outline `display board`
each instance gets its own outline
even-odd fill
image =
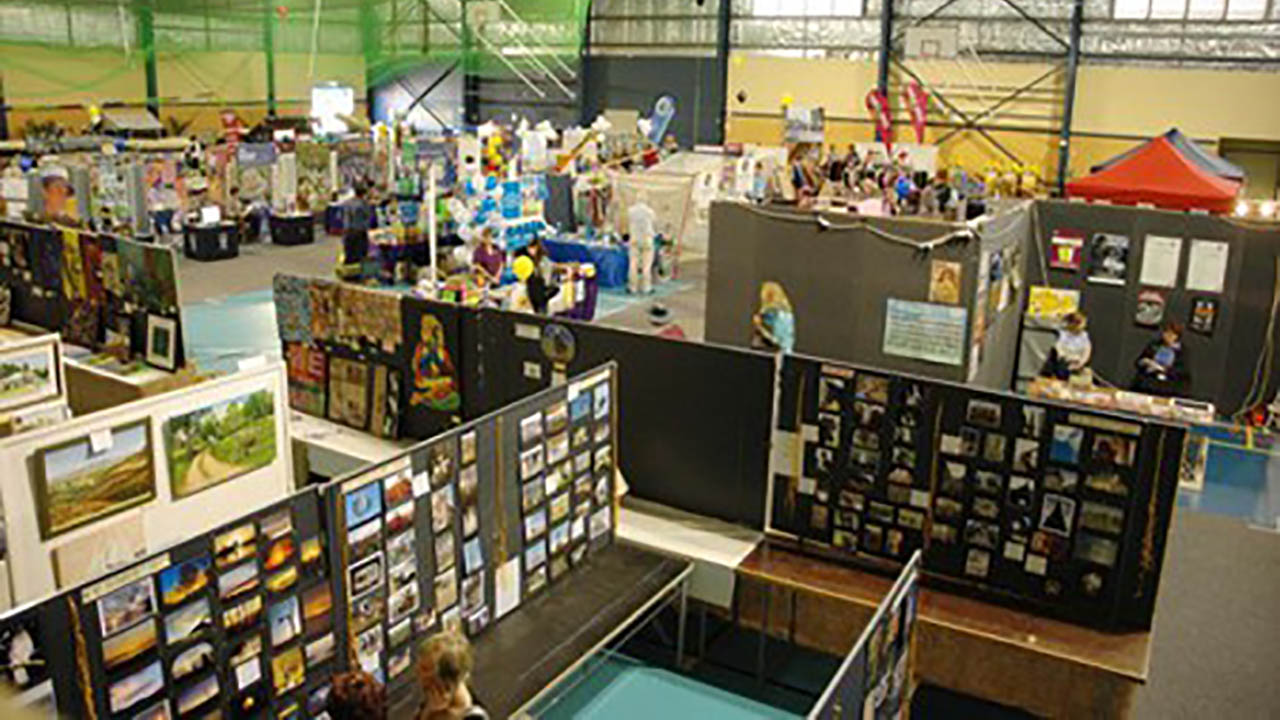
[[[775,361],[772,356],[752,351],[675,340],[619,329],[511,312],[486,310],[479,315],[483,342],[481,401],[495,407],[562,381],[565,375],[611,361],[618,362],[620,402],[626,410],[619,415],[621,469],[634,496],[760,529],[764,524],[764,506],[768,459],[769,418],[772,414]]]
[[[11,291],[11,319],[61,333],[64,342],[93,349],[127,348],[130,355],[165,370],[175,370],[186,364],[177,279],[177,256],[172,248],[69,228],[6,221],[0,222],[0,283]]]
[[[20,604],[101,575],[178,540],[234,517],[245,505],[265,504],[285,496],[293,486],[283,364],[276,363],[97,412],[0,440],[0,482],[9,577],[15,602]]]
[[[1186,428],[981,391],[968,387],[803,357],[787,357],[783,365],[773,446],[769,531],[798,541],[806,549],[880,569],[895,568],[917,550],[923,550],[925,572],[946,586],[1081,623],[1109,628],[1150,628]]]
[[[1258,358],[1266,351],[1266,330],[1271,316],[1280,244],[1280,230],[1209,215],[1142,208],[1052,201],[1037,202],[1038,242],[1036,261],[1028,264],[1028,283],[1079,292],[1079,309],[1088,316],[1093,352],[1090,365],[1096,376],[1117,387],[1129,388],[1135,377],[1137,358],[1158,335],[1161,323],[1174,320],[1187,326],[1182,341],[1190,379],[1185,396],[1212,403],[1224,414],[1234,413],[1246,400],[1254,380]],[[1052,329],[1036,329],[1034,322],[1023,323],[1020,380],[1035,375],[1055,337]],[[1265,379],[1254,399],[1270,400],[1275,394],[1275,377]]]
[[[559,580],[612,541],[615,525],[616,374],[611,364],[432,439],[391,460],[334,482],[328,489],[330,511],[336,519],[333,553],[336,595],[346,601],[345,639],[356,664],[387,682],[393,694],[416,692],[412,638],[442,627],[477,636],[533,595],[554,590]]]
[[[203,532],[187,532],[161,550],[137,557],[103,577],[73,586],[0,617],[0,652],[6,659],[0,683],[15,692],[17,702],[45,716],[117,718],[235,717],[324,718],[334,673],[361,666],[386,681],[396,696],[415,692],[413,642],[444,625],[476,636],[529,598],[556,591],[565,575],[586,564],[615,537],[616,369],[610,364],[415,447],[400,456],[327,485],[261,505],[237,498],[238,513]]]
[[[326,418],[382,438],[428,437],[461,421],[464,364],[463,320],[464,310],[455,306],[324,279],[281,275],[274,277],[274,295],[279,333],[288,367],[290,406],[301,412]]]
[[[898,718],[907,716],[911,704],[912,684],[911,671],[921,578],[921,555],[917,551],[904,566],[892,588],[878,606],[875,613],[808,716],[809,720],[838,720],[843,717],[882,718]]]

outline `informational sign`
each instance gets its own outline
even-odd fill
[[[1140,283],[1145,286],[1160,287],[1176,287],[1177,277],[1181,256],[1182,238],[1153,235],[1148,235],[1144,244]]]
[[[887,299],[883,348],[886,354],[908,357],[926,361],[956,366],[962,365],[964,361],[967,312],[966,308],[896,299]]]
[[[1229,253],[1229,246],[1226,242],[1203,240],[1192,240],[1186,283],[1187,290],[1220,293],[1224,291]]]

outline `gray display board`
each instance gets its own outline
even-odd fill
[[[1095,374],[1118,386],[1128,388],[1134,377],[1136,359],[1159,330],[1134,322],[1140,293],[1155,288],[1165,294],[1164,319],[1189,324],[1193,300],[1203,298],[1217,300],[1217,316],[1212,333],[1189,331],[1183,336],[1191,375],[1190,397],[1215,403],[1219,412],[1233,412],[1240,406],[1250,388],[1256,364],[1263,349],[1276,279],[1275,261],[1280,254],[1280,230],[1253,227],[1231,219],[1197,214],[1127,207],[1044,201],[1036,205],[1040,252],[1027,263],[1029,284],[1081,290],[1081,309],[1088,315]],[[1229,254],[1222,293],[1187,289],[1192,240],[1209,240],[1227,243]],[[1123,284],[1108,284],[1089,281],[1095,259],[1089,241],[1101,232],[1129,237],[1129,256]],[[1182,239],[1174,287],[1151,288],[1141,282],[1149,235]],[[1077,231],[1085,236],[1080,270],[1053,268],[1049,262],[1054,234],[1061,231]],[[1273,375],[1262,398],[1270,399],[1274,393],[1275,380]],[[1032,352],[1025,343],[1022,352]],[[1023,361],[1024,368],[1034,363]]]
[[[930,247],[934,241],[965,231],[965,226],[921,219],[869,218],[827,213],[820,224],[815,213],[718,201],[712,210],[706,315],[706,340],[748,348],[752,343],[752,315],[759,309],[761,284],[767,281],[779,282],[787,294],[795,316],[795,351],[953,381],[968,381],[995,389],[1007,389],[1012,375],[1022,294],[1020,287],[1010,293],[1011,301],[976,314],[978,302],[989,295],[979,292],[991,281],[989,257],[999,253],[1003,260],[995,266],[1020,281],[1028,249],[1031,225],[1028,205],[1015,206],[977,226],[977,243],[969,236]],[[939,302],[930,296],[935,263],[952,263],[959,272],[957,300],[940,304],[965,310],[968,327],[962,360],[959,365],[925,360],[885,351],[887,301]],[[980,319],[985,324],[981,337],[973,324]],[[975,355],[972,344],[980,338],[981,349]]]

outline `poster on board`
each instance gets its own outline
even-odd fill
[[[1123,285],[1127,282],[1130,248],[1130,240],[1128,236],[1100,233],[1094,235],[1090,241],[1089,282],[1102,284]]]
[[[1186,283],[1186,289],[1193,291],[1220,293],[1224,291],[1229,253],[1229,246],[1227,242],[1204,240],[1192,240]]]
[[[963,364],[966,350],[965,339],[967,312],[965,308],[895,299],[887,299],[883,348],[886,354],[912,358],[948,365],[959,366]]]

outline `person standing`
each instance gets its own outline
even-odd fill
[[[474,663],[472,649],[466,638],[456,632],[446,631],[428,638],[419,647],[417,670],[423,701],[416,715],[416,720],[487,720],[489,716],[485,710],[475,702],[468,686]]]
[[[780,284],[774,281],[767,281],[762,284],[760,292],[760,309],[752,318],[752,348],[780,351],[790,353],[794,350],[795,336],[795,323],[793,310],[788,297]]]
[[[361,181],[355,188],[355,196],[346,207],[343,246],[343,264],[360,263],[368,253],[369,243],[368,232],[373,225],[374,210],[367,198],[369,188]]]
[[[653,292],[652,277],[656,246],[656,214],[648,204],[646,195],[641,193],[634,204],[628,208],[629,244],[629,276],[628,289],[633,294],[643,293],[648,294]]]
[[[471,265],[479,285],[491,285],[496,286],[501,284],[501,278],[505,263],[505,255],[494,243],[492,228],[486,227],[481,231],[479,243],[472,254]]]

